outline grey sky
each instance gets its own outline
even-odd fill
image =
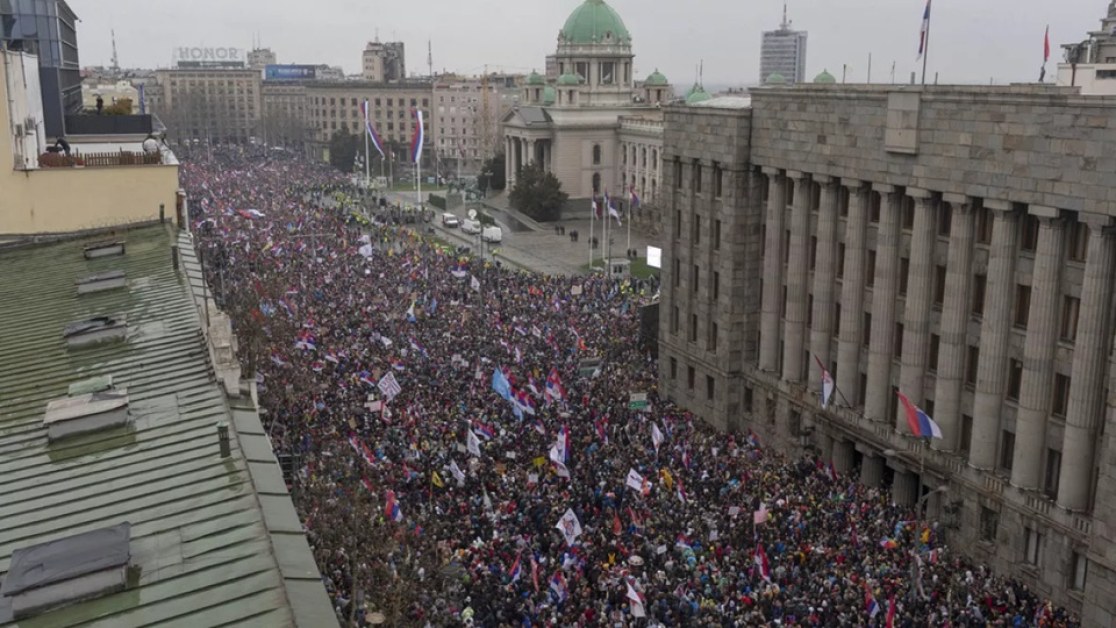
[[[110,29],[115,28],[121,64],[126,67],[169,67],[175,46],[229,46],[249,48],[255,33],[278,54],[280,63],[326,63],[356,74],[364,44],[378,33],[381,40],[401,39],[406,44],[408,72],[426,73],[427,39],[433,40],[434,69],[478,74],[484,66],[509,71],[543,70],[544,56],[554,51],[558,29],[581,0],[396,0],[298,0],[68,0],[81,19],[79,34],[82,65],[107,65],[111,57]],[[1053,52],[1048,74],[1062,55],[1058,44],[1083,40],[1087,31],[1097,29],[1108,0],[934,0],[929,75],[939,71],[941,82],[980,83],[1036,80],[1041,62],[1043,29],[1049,22]],[[706,84],[739,84],[757,81],[761,31],[776,28],[781,19],[782,0],[609,0],[632,32],[638,77],[658,68],[676,85],[693,83],[698,62],[704,58]],[[888,81],[893,60],[899,82],[921,66],[915,59],[924,0],[788,0],[794,28],[809,31],[807,76],[827,69],[841,80],[842,64],[849,64],[849,81],[865,81],[869,54],[873,53],[873,82]]]

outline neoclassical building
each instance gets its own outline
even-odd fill
[[[520,104],[503,118],[508,184],[513,185],[517,174],[527,163],[538,162],[558,178],[571,199],[585,199],[608,192],[627,203],[627,189],[633,185],[645,205],[654,202],[661,177],[662,117],[660,106],[673,98],[673,91],[665,76],[656,70],[641,82],[634,78],[632,38],[619,15],[602,0],[587,0],[573,11],[558,34],[557,52],[551,63],[557,64],[557,78],[551,81],[537,73],[530,74]]]

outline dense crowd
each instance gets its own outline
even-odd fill
[[[656,291],[653,282],[546,276],[500,268],[396,224],[373,220],[344,180],[324,167],[283,156],[218,151],[185,163],[181,171],[210,282],[232,313],[245,363],[256,367],[262,408],[277,453],[291,463],[290,483],[328,592],[342,623],[430,626],[1075,626],[1078,621],[1035,596],[1024,586],[968,562],[945,545],[937,524],[916,520],[913,509],[892,505],[887,492],[863,486],[814,457],[790,459],[768,449],[753,434],[718,434],[656,394],[656,362],[638,343],[638,308]],[[630,407],[632,393],[647,393],[648,408]]]

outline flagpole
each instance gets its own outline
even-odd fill
[[[632,211],[632,204],[630,198],[628,207],[629,211],[628,213],[627,238],[626,257],[631,254],[631,233]]]
[[[594,193],[592,204],[591,202],[591,225],[589,235],[587,241],[589,252],[589,270],[592,271],[594,263],[593,240],[595,233],[595,217],[596,209],[594,206],[596,202]]]
[[[928,59],[931,23],[930,4],[930,0],[928,0],[926,22],[926,29],[923,54],[922,85],[926,85],[926,76]]]
[[[365,117],[366,124],[364,136],[365,136],[365,160],[365,189],[367,189],[369,185],[370,173],[369,174],[370,163],[369,142],[369,138],[367,112],[366,108],[366,119]]]

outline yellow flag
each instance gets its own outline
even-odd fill
[[[665,485],[668,490],[672,490],[673,486],[673,477],[668,468],[663,468],[660,472],[660,476],[664,485]]]
[[[444,483],[437,471],[434,471],[431,478],[432,482],[436,487],[440,488],[444,488]]]
[[[538,468],[542,467],[546,462],[546,458],[541,456],[537,457],[533,460],[534,467]]]

